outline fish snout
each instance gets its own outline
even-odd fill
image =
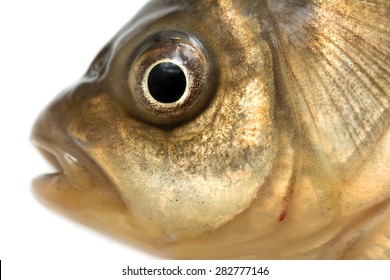
[[[33,143],[41,153],[51,164],[56,170],[55,174],[43,176],[58,177],[66,177],[71,186],[80,190],[84,190],[96,185],[99,180],[107,180],[100,177],[100,171],[94,162],[88,156],[69,131],[69,125],[76,114],[77,117],[77,104],[80,104],[82,96],[85,94],[87,84],[82,84],[81,86],[77,86],[64,90],[41,114],[34,125],[32,132],[31,139]]]

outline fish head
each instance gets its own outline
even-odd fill
[[[269,45],[258,39],[259,24],[233,14],[226,18],[222,17],[230,9],[226,5],[211,1],[153,1],[112,39],[97,56],[83,78],[60,94],[40,116],[33,129],[33,142],[58,169],[57,174],[45,175],[35,180],[34,191],[42,201],[82,222],[125,239],[151,240],[155,243],[167,243],[196,237],[216,230],[246,210],[256,198],[273,166],[278,141],[273,118],[274,97],[272,67]]]
[[[59,171],[54,174],[44,175],[34,180],[34,192],[45,204],[89,226],[162,255],[183,258],[266,258],[290,259],[305,258],[390,258],[390,176],[390,124],[389,73],[386,64],[390,56],[388,48],[390,25],[387,17],[390,6],[382,0],[362,1],[309,1],[172,0],[156,1],[149,3],[137,16],[121,29],[96,57],[86,74],[76,83],[62,92],[39,117],[33,129],[33,142]]]

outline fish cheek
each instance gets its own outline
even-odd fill
[[[167,132],[132,119],[106,94],[99,94],[87,100],[80,108],[81,115],[73,119],[70,125],[70,132],[92,159],[105,173],[120,195],[129,211],[128,216],[134,225],[153,238],[167,241],[198,236],[203,233],[216,229],[247,208],[256,197],[258,189],[262,186],[264,179],[269,173],[275,157],[276,141],[272,118],[272,93],[262,78],[254,76],[250,79],[237,79],[237,86],[227,85],[221,86],[217,94],[217,101],[208,108],[201,117],[177,130]],[[213,124],[206,121],[218,111]],[[203,130],[199,131],[193,129],[202,126]]]
[[[159,133],[147,127],[130,130],[128,125],[124,124],[121,130],[124,150],[113,157],[107,158],[110,166],[121,166],[128,171],[114,176],[115,184],[140,227],[148,227],[152,236],[166,236],[166,240],[176,240],[184,238],[195,237],[218,228],[246,209],[255,200],[259,189],[270,172],[277,148],[277,139],[273,119],[273,93],[272,69],[269,50],[265,44],[254,44],[258,41],[253,34],[247,34],[248,40],[243,42],[237,38],[219,41],[216,63],[221,66],[221,79],[214,93],[214,98],[204,112],[190,122],[174,129]],[[153,137],[147,135],[151,133]]]

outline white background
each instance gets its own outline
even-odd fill
[[[0,255],[4,279],[122,279],[121,270],[136,260],[138,265],[157,263],[149,261],[156,258],[78,225],[48,210],[38,203],[31,193],[31,180],[38,175],[50,172],[51,168],[29,142],[29,135],[33,122],[46,105],[65,87],[76,81],[86,70],[89,64],[103,45],[145,4],[146,0],[93,1],[89,0],[75,1],[14,0],[0,2],[0,118],[1,140],[0,150]],[[289,262],[286,269],[279,269],[279,273],[301,279],[304,273],[316,266],[312,264],[296,266],[300,263]],[[343,273],[338,262],[336,272],[331,262],[330,270],[318,271],[316,279],[327,279]],[[354,271],[360,275],[367,277],[379,269],[363,270],[360,263]],[[275,275],[276,265],[270,271]],[[381,275],[387,277],[390,272],[388,271]]]
[[[14,275],[10,279],[63,279],[54,276],[53,272],[59,272],[74,267],[87,270],[103,260],[114,260],[149,259],[153,257],[124,245],[67,220],[45,208],[37,202],[31,192],[31,180],[38,175],[50,172],[51,168],[30,143],[29,138],[32,125],[37,116],[50,101],[64,88],[74,82],[83,75],[93,58],[104,45],[144,4],[147,0],[97,1],[62,1],[24,0],[22,1],[1,1],[0,8],[0,127],[1,131],[0,176],[0,257],[5,275]]]

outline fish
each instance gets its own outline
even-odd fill
[[[189,259],[390,259],[390,34],[390,0],[353,0],[158,0],[150,2],[104,46],[82,78],[59,94],[39,116],[32,130],[32,142],[58,171],[35,178],[32,191],[41,202],[59,213],[138,248],[166,258]]]

